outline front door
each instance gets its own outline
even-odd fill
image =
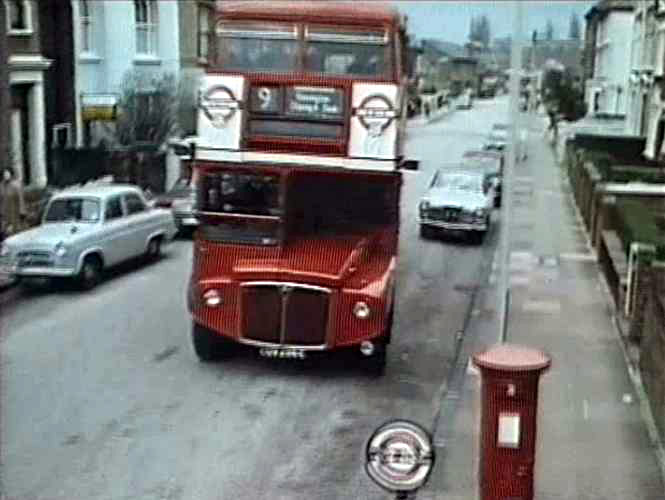
[[[151,222],[151,217],[147,207],[141,198],[135,193],[128,193],[124,195],[126,215],[126,223],[128,227],[128,232],[127,245],[131,250],[133,256],[140,256],[147,250],[147,239],[152,229]]]
[[[107,265],[114,265],[126,259],[131,256],[133,250],[128,247],[126,239],[127,233],[129,228],[126,222],[120,195],[109,198],[106,202],[100,244],[104,250],[105,259]]]

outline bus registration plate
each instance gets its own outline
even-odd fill
[[[259,354],[264,357],[274,358],[295,359],[305,360],[306,354],[303,349],[281,348],[260,348]]]

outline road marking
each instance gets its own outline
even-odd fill
[[[510,279],[510,284],[513,286],[527,286],[530,282],[530,277],[526,276],[521,276],[517,275],[519,276],[511,276]]]
[[[527,301],[523,304],[522,309],[528,312],[551,313],[558,313],[561,309],[561,305],[559,301],[539,301],[533,300],[531,301]]]
[[[584,262],[596,262],[596,256],[592,253],[563,253],[558,256],[562,260]]]
[[[583,401],[583,412],[584,420],[588,420],[589,418],[589,407],[588,402],[585,398]]]

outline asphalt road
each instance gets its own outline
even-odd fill
[[[256,358],[248,354],[220,364],[206,365],[196,362],[190,346],[185,291],[191,260],[191,241],[174,242],[162,260],[149,266],[125,265],[90,294],[69,290],[11,290],[0,294],[0,327],[2,334],[2,475],[6,499],[115,499],[284,499],[388,499],[364,474],[364,443],[374,429],[388,418],[409,418],[430,427],[453,359],[457,335],[468,313],[471,287],[479,281],[482,264],[492,258],[496,237],[490,237],[482,248],[459,241],[420,240],[416,220],[417,203],[438,163],[457,160],[466,149],[478,147],[493,121],[505,121],[508,100],[477,101],[474,110],[457,112],[433,124],[409,126],[408,151],[422,160],[420,173],[405,173],[396,317],[387,373],[382,379],[373,378],[343,358],[332,358],[314,366]]]

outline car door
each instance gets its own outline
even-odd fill
[[[127,228],[122,200],[120,195],[115,195],[106,199],[104,210],[104,217],[101,228],[101,233],[100,243],[107,265],[114,265],[126,259],[130,256],[131,252],[126,243],[126,236]]]
[[[151,217],[147,206],[139,195],[134,192],[126,192],[123,197],[126,211],[127,237],[127,244],[131,251],[133,256],[138,256],[144,253],[147,247],[147,239],[151,230]]]

